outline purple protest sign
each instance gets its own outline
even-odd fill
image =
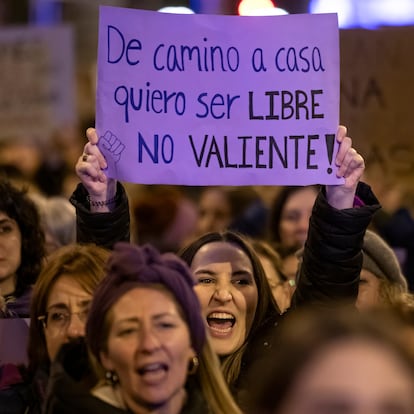
[[[337,184],[341,182],[334,174],[334,155],[337,149],[334,140],[339,120],[339,34],[336,14],[269,16],[179,15],[123,8],[101,6],[100,10],[98,60],[96,126],[100,139],[100,147],[108,161],[108,176],[124,181],[146,184],[213,185],[278,185]]]

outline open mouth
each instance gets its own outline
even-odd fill
[[[209,327],[215,332],[225,334],[230,332],[236,322],[236,318],[232,314],[224,312],[211,312],[207,317],[207,322]]]
[[[168,367],[164,364],[160,363],[154,363],[152,364],[148,364],[141,367],[137,370],[138,374],[142,376],[148,375],[161,374],[167,371],[168,371]]]

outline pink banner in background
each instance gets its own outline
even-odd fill
[[[100,10],[96,122],[101,148],[108,161],[108,175],[123,181],[148,184],[215,185],[304,185],[313,183],[336,184],[340,182],[334,174],[335,134],[339,120],[339,34],[336,14],[271,16],[179,15],[131,9],[101,6]]]

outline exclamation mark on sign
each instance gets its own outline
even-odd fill
[[[329,160],[329,164],[332,165],[333,153],[334,150],[335,134],[325,134],[326,144],[328,159]],[[327,170],[328,174],[331,174],[333,170],[332,169],[330,166]]]

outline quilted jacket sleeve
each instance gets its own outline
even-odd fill
[[[315,203],[310,221],[308,236],[303,253],[303,259],[299,270],[297,287],[292,300],[292,307],[306,305],[317,306],[325,308],[339,304],[349,305],[355,303],[358,292],[359,279],[362,263],[362,247],[364,235],[373,215],[381,206],[368,185],[360,182],[357,189],[357,197],[364,203],[360,207],[341,210],[337,210],[329,205],[322,189]]]
[[[130,241],[130,220],[129,205],[127,195],[121,183],[118,182],[117,186],[116,205],[115,209],[111,212],[103,213],[92,213],[89,209],[89,204],[87,200],[88,193],[81,183],[79,184],[70,198],[71,203],[76,207],[77,243],[93,243],[111,249],[113,248],[114,244],[120,241]]]

